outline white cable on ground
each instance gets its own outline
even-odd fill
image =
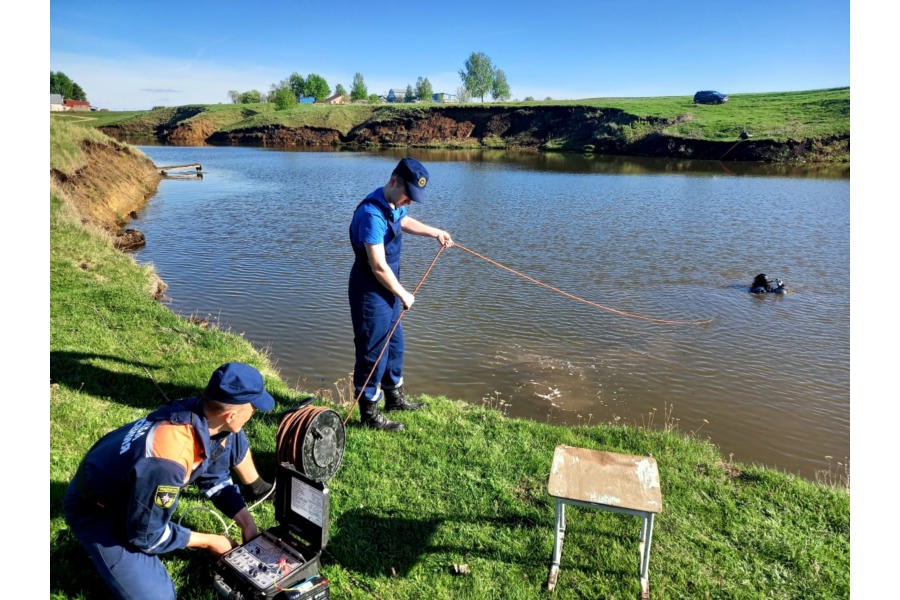
[[[199,506],[190,508],[183,512],[179,518],[178,523],[180,525],[185,515],[189,514],[191,512],[199,510],[207,511],[217,518],[221,524],[223,529],[223,535],[227,535],[229,530],[236,523],[233,520],[227,524],[219,512],[211,508],[204,506]],[[276,484],[273,482],[271,489],[262,497],[250,506],[247,507],[248,511],[251,511],[269,498],[275,491]]]
[[[271,489],[262,497],[253,504],[247,508],[251,511],[265,501],[274,493],[276,486],[276,482],[273,481]],[[235,523],[235,521],[231,521],[225,528],[224,532],[227,536],[228,531]]]
[[[217,512],[204,506],[199,506],[188,509],[179,517],[178,524],[180,525],[185,515],[189,514],[189,513],[194,511],[201,510],[207,511],[214,515],[220,522],[222,526],[224,531],[227,532],[228,527],[225,522],[221,515]]]

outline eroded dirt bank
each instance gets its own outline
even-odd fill
[[[288,127],[276,125],[221,131],[197,114],[183,122],[174,117],[166,123],[141,130],[107,127],[103,131],[119,140],[141,134],[162,143],[181,145],[199,145],[204,144],[279,147],[338,147],[350,149],[386,147],[510,148],[543,151],[589,151],[599,154],[710,160],[779,162],[834,162],[835,157],[849,157],[849,136],[785,141],[744,139],[737,142],[723,142],[673,137],[661,132],[673,123],[666,119],[640,118],[620,110],[573,106],[537,107],[527,108],[449,106],[410,110],[362,122],[344,135],[338,130],[316,127]]]
[[[86,139],[81,145],[84,161],[83,165],[72,173],[64,173],[51,168],[51,188],[60,192],[82,223],[101,228],[112,234],[117,247],[128,248],[144,238],[139,233],[128,230],[122,231],[122,227],[134,217],[134,213],[142,208],[157,189],[160,177],[154,164],[149,158],[129,146],[112,141],[108,144]]]

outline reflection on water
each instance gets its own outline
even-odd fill
[[[424,161],[502,162],[508,167],[524,168],[530,170],[570,173],[587,173],[625,175],[643,175],[673,173],[701,176],[718,175],[730,175],[778,177],[825,178],[844,179],[849,177],[849,165],[807,165],[775,164],[648,158],[586,154],[511,151],[505,150],[417,150],[415,154]],[[404,153],[395,153],[399,158]]]
[[[406,375],[410,391],[492,404],[513,416],[569,424],[607,421],[662,426],[669,420],[685,431],[701,431],[737,460],[764,463],[809,477],[849,457],[849,182],[847,170],[532,153],[416,150],[431,172],[429,202],[412,207],[415,218],[448,229],[460,244],[543,283],[615,310],[666,320],[713,320],[707,325],[679,326],[642,321],[579,303],[459,249],[443,251],[403,322],[407,337]],[[140,147],[157,164],[202,163],[205,177],[197,181],[165,181],[135,224],[149,242],[136,258],[153,264],[168,286],[173,311],[211,318],[269,351],[285,379],[308,390],[332,388],[352,370],[353,344],[345,287],[353,258],[346,232],[352,210],[365,194],[386,182],[401,152],[375,153],[284,151],[248,148]],[[400,279],[412,290],[439,249],[435,241],[408,236]],[[785,279],[790,292],[786,297],[755,297],[746,290],[758,272]]]

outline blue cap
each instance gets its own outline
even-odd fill
[[[236,362],[230,362],[222,365],[213,373],[205,390],[205,397],[228,404],[242,404],[251,403],[256,409],[266,412],[271,411],[275,405],[275,399],[264,389],[264,379],[258,370],[249,365]]]
[[[418,161],[410,157],[402,159],[394,169],[393,174],[401,177],[405,182],[407,194],[413,201],[422,202],[425,200],[425,188],[429,179],[429,174],[425,167]]]

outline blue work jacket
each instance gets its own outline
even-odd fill
[[[246,454],[248,443],[243,431],[228,434],[217,440],[210,439],[208,424],[199,398],[189,398],[165,405],[144,418],[116,429],[100,439],[87,454],[70,484],[68,494],[76,497],[81,510],[94,510],[124,527],[122,541],[145,553],[159,554],[186,547],[191,530],[172,521],[182,488],[192,482],[230,519],[246,506],[239,489],[231,479],[230,470]],[[196,457],[188,472],[180,462],[153,455],[154,434],[163,423],[189,425],[193,435],[184,437],[183,455]]]
[[[383,195],[383,188],[378,188],[361,201],[355,210],[350,227],[349,236],[355,255],[355,261],[351,270],[350,283],[351,296],[368,292],[375,292],[381,294],[389,302],[393,303],[393,295],[377,281],[369,264],[365,244],[383,244],[386,262],[399,280],[400,274],[400,257],[402,249],[402,232],[401,221],[409,213],[406,206],[393,210]]]

